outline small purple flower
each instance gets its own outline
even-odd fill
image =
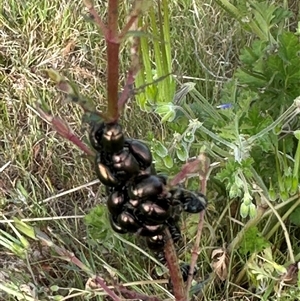
[[[233,107],[234,106],[230,103],[225,103],[227,104],[223,104],[216,106],[216,108],[221,109],[228,109]]]

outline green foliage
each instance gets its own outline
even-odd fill
[[[298,207],[290,214],[289,218],[290,222],[297,226],[300,226],[300,207]]]
[[[300,47],[299,38],[293,33],[285,31],[279,35],[276,42],[272,43],[265,41],[258,40],[254,41],[252,45],[243,49],[240,56],[242,66],[236,70],[235,76],[238,80],[240,84],[245,85],[251,90],[258,93],[257,108],[262,111],[269,110],[274,118],[282,109],[287,107],[300,93],[299,80],[300,82],[300,55],[299,57]]]
[[[287,30],[296,23],[287,19],[292,14],[285,9],[288,2],[270,1],[212,1],[208,4],[203,1],[174,1],[161,1],[163,14],[157,14],[156,6],[152,6],[152,16],[139,22],[144,32],[131,32],[132,36],[142,38],[140,62],[143,68],[137,77],[137,105],[148,113],[141,117],[134,100],[128,108],[126,129],[134,139],[144,137],[153,150],[157,168],[172,176],[178,172],[186,158],[196,156],[203,150],[216,167],[209,176],[207,190],[209,202],[200,246],[203,277],[211,273],[211,261],[207,252],[207,236],[217,244],[228,243],[239,237],[239,223],[254,223],[258,234],[241,247],[242,255],[250,254],[245,264],[233,256],[231,265],[227,267],[231,277],[225,290],[220,291],[211,278],[197,284],[204,290],[208,300],[221,300],[226,295],[230,298],[241,283],[246,294],[253,294],[253,284],[256,289],[255,298],[263,300],[297,300],[300,291],[291,284],[284,288],[280,298],[274,288],[284,270],[276,261],[287,267],[294,251],[295,262],[299,261],[298,232],[284,235],[277,218],[271,213],[268,205],[261,206],[264,198],[269,199],[284,222],[288,219],[293,224],[297,223],[299,210],[290,210],[298,201],[300,150],[298,132],[297,106],[291,106],[293,99],[299,95],[298,74],[296,68],[299,64],[299,25],[295,35]],[[53,65],[59,70],[69,69],[79,89],[61,82],[61,90],[69,95],[70,100],[78,101],[89,111],[89,99],[97,99],[97,108],[103,109],[106,89],[102,75],[106,65],[103,36],[94,33],[96,28],[82,19],[82,1],[50,1],[9,1],[5,0],[1,23],[0,75],[3,101],[1,105],[3,116],[0,126],[2,147],[0,198],[5,205],[4,215],[16,210],[27,218],[34,217],[35,223],[45,226],[51,218],[49,231],[76,255],[83,259],[96,273],[111,272],[111,279],[104,273],[105,280],[121,278],[122,283],[150,279],[151,285],[139,285],[138,290],[167,299],[174,298],[170,293],[152,282],[153,265],[144,249],[139,257],[139,245],[129,244],[132,237],[119,237],[110,230],[104,204],[92,209],[84,189],[83,193],[73,190],[94,179],[91,167],[70,144],[64,142],[35,119],[30,109],[37,98],[48,103],[50,109],[60,116],[65,116],[78,133],[83,110],[60,105],[57,94],[40,74],[40,68]],[[80,270],[59,264],[61,259],[49,257],[46,249],[46,257],[29,259],[26,265],[14,270],[8,282],[0,284],[2,290],[13,297],[24,298],[24,294],[20,292],[21,285],[28,282],[37,284],[37,293],[48,291],[48,298],[61,298],[50,293],[57,290],[56,284],[63,288],[63,297],[105,299],[98,291],[85,293],[86,278]],[[0,265],[9,261],[9,268],[15,265],[13,253],[22,259],[36,252],[37,244],[33,241],[30,252],[19,234],[3,231],[0,241],[4,250]],[[197,230],[198,218],[195,214],[192,225],[183,223],[183,236],[192,238]],[[43,279],[31,277],[27,271],[37,272],[42,268],[48,287],[43,286]],[[223,241],[216,235],[227,221],[231,221]],[[77,212],[89,212],[86,221],[88,235]],[[62,57],[62,48],[70,42],[76,47]],[[261,246],[271,244],[261,238],[266,236],[277,245],[271,250]],[[199,179],[186,181],[194,190],[199,189]],[[250,280],[243,277],[244,266],[250,267]],[[37,211],[30,200],[34,197],[41,202]],[[233,19],[217,7],[216,2],[220,2]],[[87,122],[99,117],[85,114]],[[266,214],[254,219],[262,207]],[[289,237],[293,240],[290,249],[285,248]],[[185,253],[189,253],[193,238],[186,246]],[[174,77],[169,74],[175,72],[178,89],[176,93]],[[227,109],[216,109],[221,104],[229,104]],[[294,114],[284,115],[287,108],[294,110]],[[98,3],[101,13],[106,14],[105,8]],[[240,197],[234,202],[228,201],[228,197]],[[15,185],[21,180],[24,190]],[[267,285],[269,294],[262,294]],[[190,121],[198,120],[192,128]],[[159,17],[165,19],[161,27]],[[232,268],[241,272],[236,276]],[[123,278],[116,270],[126,274]],[[63,190],[65,197],[58,194]],[[50,195],[50,200],[42,201]]]
[[[256,34],[259,39],[263,41],[272,41],[282,26],[278,26],[278,24],[283,23],[285,19],[292,16],[291,12],[275,4],[270,1],[248,1],[250,0],[237,1],[235,5],[227,0],[216,0],[217,3],[237,20],[243,27],[243,28],[249,32]]]
[[[226,181],[226,187],[228,191],[229,189],[229,194],[230,198],[242,197],[245,188],[248,184],[241,178],[241,174],[244,174],[245,178],[253,176],[252,175],[251,167],[254,162],[252,158],[247,158],[249,159],[244,160],[240,163],[236,162],[233,158],[230,158],[227,163],[221,171],[216,175],[216,179],[220,180],[222,182]]]
[[[217,1],[220,5],[235,16],[243,25],[245,29],[256,34],[257,38],[249,45],[242,49],[240,55],[240,64],[232,78],[224,84],[220,94],[219,103],[232,105],[227,109],[218,110],[214,104],[200,93],[192,83],[186,83],[182,85],[173,103],[160,100],[156,105],[152,104],[155,112],[171,131],[175,132],[173,140],[169,141],[164,140],[163,144],[171,158],[153,147],[157,164],[172,169],[176,173],[177,163],[195,155],[199,154],[200,150],[206,150],[214,159],[223,161],[222,167],[215,175],[216,180],[222,182],[231,198],[239,197],[244,198],[252,194],[252,183],[254,178],[267,197],[271,179],[275,183],[272,194],[279,190],[282,197],[286,199],[291,193],[295,193],[297,181],[295,174],[290,171],[295,169],[292,161],[284,163],[283,157],[287,154],[294,156],[294,144],[293,137],[289,135],[282,141],[281,134],[283,129],[288,125],[296,126],[297,104],[293,104],[294,99],[300,95],[300,44],[297,35],[284,29],[283,25],[286,19],[291,16],[290,12],[268,1],[242,1],[235,5],[231,4],[227,1]],[[254,204],[241,202],[241,216],[255,216],[256,209]],[[199,123],[193,128],[189,127],[195,119]],[[172,157],[175,164],[170,164]]]
[[[270,244],[261,234],[257,227],[250,227],[244,234],[244,236],[239,249],[239,253],[243,255],[252,254],[260,252],[264,249],[271,245]]]
[[[160,106],[157,110],[158,115],[163,115],[162,122],[167,121],[172,121],[175,117],[174,112],[169,104],[173,99],[175,92],[175,80],[171,75],[172,71],[171,42],[169,23],[170,21],[168,4],[168,0],[162,0],[157,11],[153,5],[150,9],[148,17],[143,18],[141,26],[146,27],[150,27],[152,31],[151,33],[154,38],[149,41],[149,38],[141,37],[140,42],[141,58],[142,64],[141,69],[135,80],[135,85],[137,89],[145,89],[145,91],[138,94],[136,98],[138,104],[143,111],[150,112],[154,104]],[[160,22],[156,22],[159,18]]]
[[[88,227],[89,233],[91,235],[92,239],[98,240],[98,239],[105,244],[105,242],[106,242],[112,238],[113,233],[109,224],[107,214],[107,210],[106,206],[102,205],[99,205],[95,207],[85,216],[85,222]]]

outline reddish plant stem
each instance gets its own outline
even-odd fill
[[[88,267],[75,256],[74,253],[69,251],[62,247],[60,247],[53,243],[49,237],[43,232],[37,228],[35,228],[36,239],[37,238],[42,241],[42,243],[46,244],[48,246],[54,249],[56,253],[60,256],[60,258],[66,261],[70,262],[78,267],[85,272],[89,274],[90,277],[94,278],[96,284],[103,288],[104,291],[115,301],[121,301],[121,299],[117,296],[115,292],[110,289],[105,283],[103,279],[96,275],[95,276],[89,267]]]
[[[140,68],[139,61],[138,48],[139,50],[139,43],[140,39],[137,37],[132,37],[131,39],[130,37],[131,46],[130,50],[131,56],[131,66],[128,72],[126,82],[123,90],[118,102],[119,110],[120,111],[122,110],[125,104],[128,100],[130,96],[133,92],[133,87],[136,75],[138,72]],[[138,25],[137,23],[138,19],[136,18],[131,24],[131,28],[129,29],[137,30]]]
[[[71,142],[88,155],[91,156],[95,156],[95,153],[82,142],[78,136],[71,130],[66,122],[55,116],[55,117],[52,118],[52,122],[51,124],[54,129],[59,135],[68,140]]]
[[[127,299],[132,299],[146,301],[161,301],[161,299],[160,299],[155,296],[148,296],[144,294],[138,293],[134,291],[129,290],[125,287],[121,285],[114,285],[115,289],[117,289],[122,295],[124,297]]]
[[[93,6],[87,6],[87,7],[89,10],[89,12],[95,22],[98,26],[101,32],[104,36],[105,37],[107,37],[107,28],[98,14]]]
[[[165,246],[164,250],[165,256],[170,274],[171,282],[173,286],[174,295],[176,301],[187,301],[186,294],[183,282],[182,274],[181,273],[177,255],[173,242],[172,238],[171,240],[171,235],[168,229],[166,229],[165,232],[165,236],[167,237]]]
[[[118,40],[118,0],[109,0],[108,7],[108,33],[106,37],[107,47],[107,105],[107,110],[108,120],[111,122],[116,122],[119,117],[118,106],[118,93],[119,85],[118,87],[119,79],[119,52],[120,44]]]
[[[133,24],[134,24],[138,17],[138,14],[134,14],[136,15],[131,15],[129,19],[125,25],[122,29],[121,32],[118,37],[120,41],[124,38],[127,33],[131,28]]]
[[[95,154],[94,151],[93,151],[81,141],[79,137],[74,133],[68,124],[68,123],[63,120],[59,117],[55,116],[53,116],[47,113],[37,105],[36,109],[38,113],[39,113],[41,118],[51,125],[54,130],[62,137],[68,140],[74,144],[89,156],[93,156],[94,158]]]
[[[197,172],[199,172],[200,164],[201,162],[198,157],[198,159],[194,160],[183,165],[180,171],[174,177],[170,182],[170,186],[172,187],[175,186],[185,179],[188,175],[189,174]]]

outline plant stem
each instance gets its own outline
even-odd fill
[[[168,229],[166,229],[165,232],[166,237],[167,237],[165,246],[164,251],[170,274],[171,282],[173,286],[174,295],[176,301],[185,301],[189,300],[187,299],[185,291],[181,272],[179,266],[178,258],[176,252],[170,233]]]
[[[107,114],[109,122],[116,122],[119,116],[118,107],[118,94],[119,86],[118,88],[119,76],[119,53],[120,43],[118,40],[118,0],[110,0],[108,4],[108,32],[106,37],[107,47],[107,105]]]
[[[92,3],[88,3],[87,1],[84,1],[85,6],[88,8],[90,14],[95,22],[98,26],[101,32],[104,36],[105,38],[107,35],[107,29],[105,25],[100,17],[96,11]]]
[[[140,69],[139,60],[139,56],[138,51],[139,49],[140,39],[134,36],[129,38],[129,41],[131,45],[130,49],[131,59],[131,65],[129,70],[127,74],[127,77],[125,85],[121,95],[118,101],[119,111],[120,112],[121,112],[129,98],[133,93],[133,88],[135,80],[135,78],[137,74]],[[132,15],[129,19],[133,21],[131,23],[130,21],[130,26],[127,30],[131,29],[136,31],[138,28],[138,18],[132,18]],[[125,27],[127,26],[125,26],[122,31],[123,32]]]

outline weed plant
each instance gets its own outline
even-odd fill
[[[175,1],[157,1],[139,20],[139,27],[147,29],[147,34],[140,37],[141,69],[136,78],[134,90],[135,94],[125,106],[122,123],[129,136],[141,138],[151,146],[157,169],[170,175],[176,175],[189,159],[200,156],[205,166],[199,166],[182,185],[199,191],[200,183],[205,185],[209,202],[199,247],[198,271],[190,294],[194,300],[298,300],[300,293],[299,263],[300,258],[299,235],[300,214],[299,183],[300,138],[298,113],[300,109],[300,50],[299,3],[295,1],[207,1],[179,0]],[[83,1],[46,0],[36,1],[3,0],[0,16],[0,110],[1,114],[0,133],[0,284],[0,300],[59,300],[106,299],[107,292],[95,288],[93,271],[97,271],[109,286],[117,282],[135,291],[137,300],[143,294],[166,300],[174,297],[167,288],[168,276],[166,268],[135,237],[119,236],[108,227],[103,189],[96,178],[91,162],[76,146],[61,138],[49,124],[42,122],[35,106],[36,101],[47,104],[51,115],[61,117],[69,124],[76,135],[86,141],[86,129],[82,125],[82,109],[67,102],[44,75],[43,70],[51,68],[73,80],[81,94],[97,103],[99,109],[106,109],[106,67],[105,42],[94,24],[86,20]],[[190,261],[196,235],[199,217],[183,217],[181,223],[185,244],[178,254],[179,261]],[[124,83],[130,60],[129,42],[125,42],[120,53],[120,83]],[[95,1],[95,8],[104,19],[108,8],[100,1]],[[131,4],[125,1],[121,6],[120,18],[127,15]]]

